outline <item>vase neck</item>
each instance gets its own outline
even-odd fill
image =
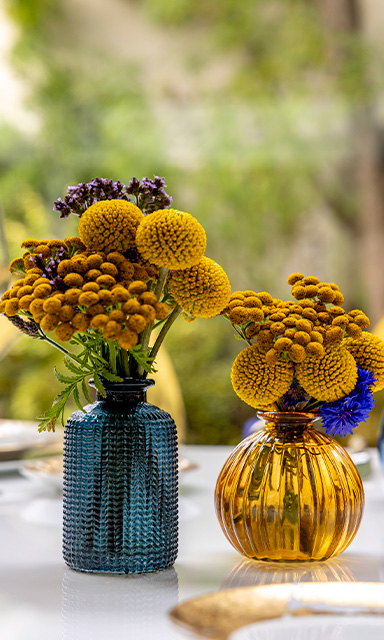
[[[312,425],[318,418],[318,413],[293,412],[263,411],[258,411],[256,415],[265,421],[267,428],[274,429],[280,431],[294,430],[301,432]]]
[[[119,405],[124,404],[124,406],[134,406],[140,402],[146,402],[147,390],[156,383],[151,379],[141,379],[127,378],[122,382],[111,382],[101,377],[101,381],[104,387],[107,396],[104,396],[97,390],[97,400],[108,406]],[[96,388],[93,380],[90,380],[90,386]]]

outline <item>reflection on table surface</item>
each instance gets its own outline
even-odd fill
[[[213,493],[217,476],[230,451],[229,447],[189,446],[182,449],[182,456],[196,463],[198,467],[180,475],[180,536],[179,555],[175,567],[163,572],[138,576],[116,576],[85,574],[71,571],[64,566],[61,554],[61,495],[54,487],[34,482],[18,473],[0,474],[0,615],[2,640],[81,640],[105,638],[108,632],[139,640],[153,638],[186,639],[185,632],[170,621],[166,613],[178,603],[205,593],[244,586],[299,582],[384,582],[384,478],[373,452],[374,472],[365,482],[366,505],[361,527],[354,541],[344,554],[327,562],[285,564],[257,562],[241,557],[231,546],[224,536],[214,514]],[[249,638],[279,639],[268,631],[269,635],[250,635]],[[307,634],[303,627],[302,639],[324,637]],[[364,640],[376,637],[365,634]],[[329,632],[326,640],[335,637]]]

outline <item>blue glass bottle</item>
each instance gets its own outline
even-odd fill
[[[106,399],[98,393],[97,400],[86,412],[76,411],[69,419],[65,427],[64,448],[63,529],[63,554],[65,562],[70,568],[90,572],[139,573],[155,571],[172,566],[177,556],[178,526],[178,455],[176,425],[168,413],[146,402],[146,389],[155,383],[151,380],[126,379],[122,384],[103,381],[106,391]]]

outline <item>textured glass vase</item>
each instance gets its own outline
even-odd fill
[[[267,425],[241,442],[226,461],[218,479],[215,493],[216,511],[223,530],[228,539],[239,552],[250,558],[274,561],[305,561],[322,560],[339,554],[346,549],[356,534],[361,520],[364,503],[363,487],[358,471],[345,449],[329,436],[316,430],[311,426],[317,417],[313,414],[286,412],[258,412]]]
[[[178,529],[178,458],[176,425],[168,413],[146,402],[146,390],[154,381],[129,379],[122,383],[104,382],[107,395],[105,399],[98,394],[97,401],[83,412],[77,411],[70,417],[65,427],[64,450],[63,556],[67,565],[73,569],[91,572],[140,573],[155,571],[173,566],[177,553]]]

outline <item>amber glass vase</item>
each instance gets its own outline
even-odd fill
[[[339,554],[345,550],[355,536],[361,520],[364,502],[363,486],[358,471],[345,449],[331,437],[314,429],[312,425],[317,418],[315,414],[292,412],[259,412],[258,416],[266,420],[266,426],[241,442],[232,453],[224,465],[217,482],[215,494],[216,510],[220,523],[227,538],[239,552],[250,558],[273,561],[308,561],[323,560]]]

